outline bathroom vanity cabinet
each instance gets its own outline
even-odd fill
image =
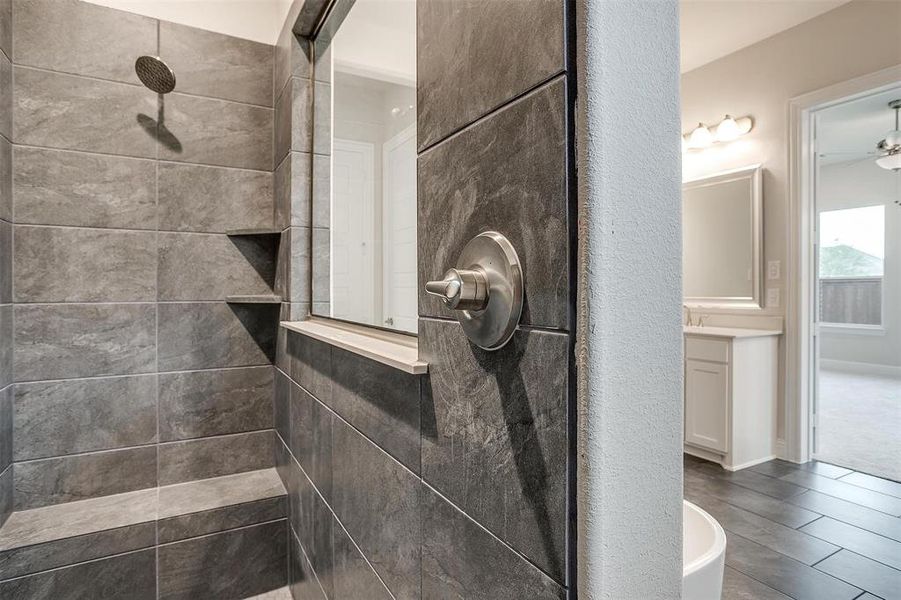
[[[684,452],[719,463],[728,470],[738,470],[772,459],[774,455],[776,416],[778,341],[781,331],[714,327],[684,327],[685,358],[684,401]]]

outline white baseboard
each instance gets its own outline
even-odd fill
[[[828,359],[820,359],[820,369],[851,373],[877,375],[901,378],[901,366],[887,365]]]
[[[728,470],[733,472],[748,468],[762,463],[769,462],[777,457],[774,455],[770,455],[738,465],[722,465],[724,469]]]
[[[683,452],[692,456],[722,465],[723,458],[724,458],[722,454],[712,451],[689,445],[690,444],[683,444]]]

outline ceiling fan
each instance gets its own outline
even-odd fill
[[[896,99],[889,102],[888,107],[895,111],[895,125],[894,130],[888,132],[885,138],[877,144],[878,157],[875,162],[881,168],[897,172],[901,171],[901,124],[899,124],[899,113],[901,113],[901,99]]]

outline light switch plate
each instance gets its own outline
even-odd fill
[[[767,280],[777,280],[781,278],[781,260],[772,260],[767,262]]]
[[[778,308],[780,305],[780,288],[768,288],[766,298],[766,308]]]

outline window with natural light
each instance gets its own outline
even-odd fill
[[[882,322],[882,299],[885,244],[885,210],[883,205],[824,211],[819,214],[819,298],[820,322],[829,324],[879,326]]]

